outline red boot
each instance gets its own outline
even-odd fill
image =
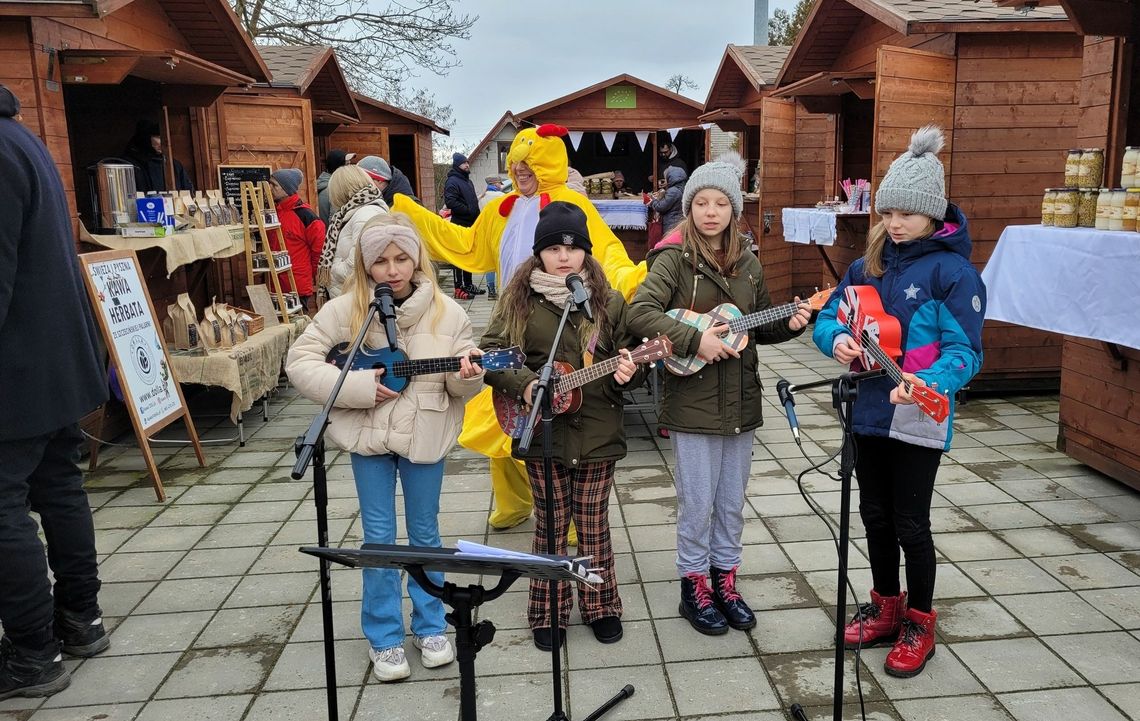
[[[935,653],[935,627],[937,615],[934,610],[925,613],[912,609],[906,609],[900,634],[893,648],[887,655],[884,668],[887,673],[895,677],[908,678],[915,676],[922,672],[927,662]]]
[[[844,646],[848,649],[853,649],[860,645],[860,631],[862,649],[886,643],[893,643],[898,637],[906,604],[906,593],[903,592],[896,596],[884,597],[872,589],[870,593],[872,602],[860,606],[844,630]]]

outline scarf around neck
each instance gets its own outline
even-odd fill
[[[530,285],[533,290],[541,295],[558,308],[564,308],[570,293],[566,283],[566,276],[560,276],[546,273],[537,268],[532,270],[530,278]],[[582,279],[585,286],[589,289],[589,277],[584,268],[578,274]]]
[[[370,183],[356,191],[344,205],[337,209],[330,219],[327,228],[325,241],[318,264],[318,284],[326,289],[331,281],[329,273],[337,248],[337,243],[342,227],[356,209],[374,203],[387,211],[387,206],[383,201],[381,191]]]

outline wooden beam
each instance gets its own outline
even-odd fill
[[[1070,33],[1074,31],[1074,25],[1064,18],[1055,20],[1023,20],[968,22],[953,21],[913,22],[908,25],[906,35],[952,33],[997,33],[1020,32],[1045,33]]]
[[[86,3],[61,3],[25,2],[0,2],[0,16],[31,16],[61,18],[71,17],[76,18],[92,18],[97,17],[94,8]]]
[[[111,57],[91,58],[88,62],[65,61],[60,65],[61,79],[64,84],[109,85],[119,85],[134,68],[140,59],[136,56],[125,56],[123,57]]]
[[[108,15],[135,1],[133,0],[95,0],[97,14],[101,17]]]
[[[1061,0],[1061,4],[1076,30],[1081,35],[1127,36],[1132,32],[1137,14],[1134,3],[1124,0]]]

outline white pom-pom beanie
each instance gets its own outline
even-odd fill
[[[682,209],[685,216],[689,215],[693,198],[700,190],[711,188],[721,191],[729,198],[735,217],[739,218],[743,211],[743,200],[741,185],[745,164],[740,155],[736,153],[726,153],[718,157],[713,161],[700,166],[693,172],[685,186],[682,199]]]
[[[943,133],[937,126],[929,125],[921,128],[912,135],[909,149],[893,161],[886,175],[876,191],[875,208],[880,211],[894,210],[925,215],[939,221],[944,220],[948,204],[945,191],[944,168],[937,155],[944,145]]]

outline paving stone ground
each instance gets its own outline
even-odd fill
[[[208,447],[209,469],[199,469],[185,447],[160,450],[168,501],[156,504],[136,449],[111,448],[88,481],[104,584],[101,601],[113,642],[110,652],[89,661],[69,661],[72,687],[48,700],[17,699],[0,702],[0,719],[25,721],[132,720],[285,721],[326,717],[320,610],[315,563],[296,548],[316,541],[311,481],[291,481],[292,439],[306,428],[317,408],[284,386],[270,403],[271,421],[248,420],[249,443]],[[911,681],[891,678],[881,670],[886,649],[866,650],[859,661],[867,718],[919,721],[1032,721],[1140,719],[1140,494],[1056,452],[1057,396],[970,398],[957,415],[954,450],[944,458],[936,487],[932,517],[938,554],[939,647],[925,673]],[[802,704],[812,719],[830,718],[836,556],[827,531],[797,491],[796,476],[810,465],[795,445],[772,396],[754,449],[740,587],[759,614],[756,629],[711,639],[693,632],[677,614],[678,585],[673,571],[675,506],[670,442],[657,436],[651,411],[626,413],[630,455],[619,464],[611,516],[625,615],[625,639],[616,645],[600,646],[575,615],[563,661],[567,710],[580,719],[627,682],[638,692],[605,718],[776,721],[791,702]],[[359,625],[360,573],[339,567],[332,574],[341,719],[396,721],[455,720],[458,707],[458,668],[423,670],[409,642],[412,679],[385,686],[372,679]],[[549,659],[534,648],[525,626],[526,585],[522,582],[479,612],[500,630],[477,660],[480,719],[547,718],[551,707]],[[446,545],[465,537],[512,549],[529,549],[532,522],[502,533],[485,525],[492,498],[484,460],[458,447],[449,454],[440,521]],[[778,376],[802,383],[831,375],[839,368],[803,340],[761,349],[765,384],[772,389]],[[347,454],[332,452],[329,473],[331,544],[356,546],[362,537]],[[800,395],[797,408],[809,456],[821,461],[838,448],[838,426],[826,394]],[[804,476],[803,486],[833,519],[841,504],[837,482],[819,473]],[[864,541],[857,518],[852,528],[851,579],[861,595],[870,587]],[[854,655],[847,655],[846,718],[859,718]],[[467,304],[477,328],[485,323],[492,304],[482,297]],[[234,435],[232,425],[199,425],[206,439]]]

